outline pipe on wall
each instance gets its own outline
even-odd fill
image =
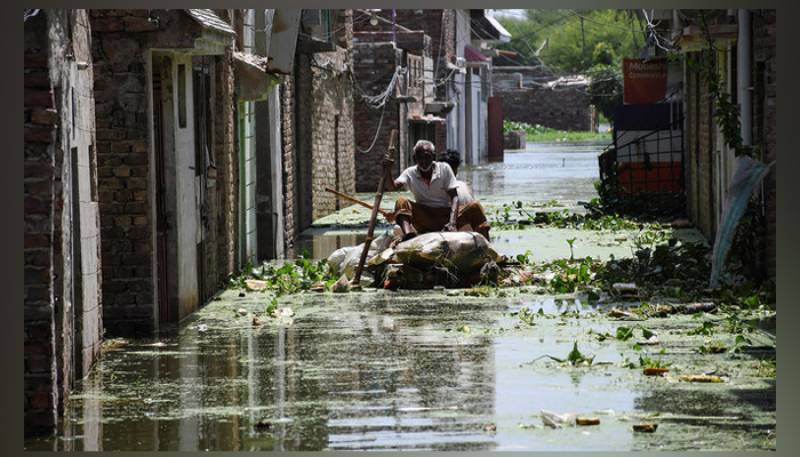
[[[738,18],[737,55],[737,95],[740,111],[741,127],[740,131],[743,145],[748,146],[752,144],[752,93],[751,74],[752,62],[751,39],[751,16],[749,11],[745,9],[738,9]]]

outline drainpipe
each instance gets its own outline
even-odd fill
[[[751,17],[749,11],[745,9],[738,9],[738,16],[737,59],[737,94],[740,110],[742,144],[749,147],[752,143],[752,101],[751,78],[752,61],[751,44]]]

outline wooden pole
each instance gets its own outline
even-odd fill
[[[340,198],[365,207],[369,209],[373,209],[373,205],[349,195],[338,191],[334,189],[326,187],[325,190],[335,195]],[[394,216],[393,212],[379,208],[378,210],[380,214],[384,216],[389,222],[393,222]]]
[[[387,164],[384,163],[376,194],[368,227],[368,230],[361,256],[354,275],[351,285],[356,286],[360,286],[360,281],[363,270],[371,243],[373,240],[374,231],[377,219],[377,216],[384,190]],[[398,130],[393,129],[390,134],[390,141],[388,150],[385,156],[386,159],[392,160],[395,154]]]

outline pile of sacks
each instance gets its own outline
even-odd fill
[[[365,272],[370,273],[369,279],[379,278],[384,288],[427,289],[439,285],[447,287],[467,287],[480,281],[481,270],[486,266],[501,262],[502,258],[482,235],[474,232],[434,232],[419,235],[411,239],[392,246],[392,238],[387,232],[375,239],[371,245],[368,254]],[[337,275],[345,275],[352,278],[363,249],[362,245],[342,248],[331,254],[327,261],[332,272]]]

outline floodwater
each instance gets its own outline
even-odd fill
[[[560,144],[545,144],[529,143],[526,149],[506,153],[503,162],[474,166],[462,166],[459,171],[459,178],[469,184],[476,198],[480,200],[490,220],[503,204],[510,204],[518,200],[529,202],[545,202],[558,201],[560,206],[576,211],[583,210],[578,202],[589,201],[598,195],[593,184],[599,177],[598,157],[606,143]],[[297,242],[297,253],[306,253],[315,258],[324,258],[340,247],[349,246],[363,242],[370,213],[366,208],[351,206],[341,210],[337,213],[317,220],[312,227],[301,234]],[[382,208],[391,209],[397,196],[402,194],[393,192],[384,194]],[[607,253],[618,256],[631,255],[630,250],[626,245]],[[371,203],[375,193],[363,193],[356,196]],[[512,239],[503,232],[501,243],[518,246],[515,235],[513,244],[507,242]],[[384,224],[377,227],[376,234],[388,230],[390,226]],[[534,238],[532,242],[538,245],[549,243],[546,238],[542,240]],[[536,237],[543,234],[527,231],[526,235]],[[559,241],[559,257],[563,257],[560,251],[566,245]],[[602,243],[613,243],[613,236]],[[554,258],[546,256],[538,260]]]
[[[592,182],[599,179],[598,157],[606,143],[564,144],[543,144],[529,143],[525,150],[509,152],[504,155],[504,161],[472,167],[467,167],[459,171],[459,178],[470,184],[476,197],[480,199],[484,197],[505,198],[510,200],[537,201],[543,202],[553,200],[564,202],[575,201],[588,201],[597,196]]]
[[[62,450],[521,450],[750,450],[775,448],[775,381],[757,374],[755,356],[731,357],[725,354],[696,354],[693,349],[704,341],[702,336],[686,337],[686,330],[699,324],[694,319],[661,319],[645,324],[661,338],[661,346],[634,351],[631,342],[595,338],[597,334],[614,333],[622,323],[610,320],[576,296],[543,296],[523,287],[488,297],[465,296],[463,291],[400,291],[368,290],[350,294],[308,293],[280,298],[280,306],[293,309],[294,317],[275,321],[264,316],[269,294],[228,290],[179,326],[151,339],[131,340],[107,349],[96,367],[74,392],[57,436],[26,441],[25,449]],[[570,152],[528,151],[506,155],[506,163],[487,166],[473,184],[476,194],[497,191],[511,198],[524,198],[532,185],[552,188],[543,194],[583,198],[591,192],[591,154],[576,148]],[[675,378],[648,378],[622,364],[644,354],[669,360],[677,373],[713,372],[730,376],[726,383],[698,385],[678,382]],[[598,417],[599,426],[551,429],[542,425],[541,410]],[[359,231],[332,231],[319,227],[310,239],[318,244],[314,254],[358,241]],[[564,366],[547,357],[565,358],[575,344],[595,358],[592,367]],[[660,424],[655,434],[635,433],[631,425],[649,420]],[[548,176],[547,167],[557,168],[560,159],[564,164],[563,189]],[[502,254],[523,244],[523,240],[496,244]],[[518,317],[522,309],[536,314],[532,326]],[[731,335],[719,335],[721,341],[730,343]],[[576,250],[591,248],[576,242]],[[252,324],[255,315],[265,323]]]
[[[761,449],[774,425],[774,384],[743,373],[728,385],[687,386],[664,379],[653,380],[620,365],[623,359],[637,357],[627,344],[611,340],[600,343],[587,332],[614,332],[617,326],[578,299],[523,294],[491,298],[466,297],[443,291],[413,292],[373,291],[340,295],[328,293],[296,296],[281,303],[296,310],[292,321],[252,327],[252,314],[263,313],[266,299],[260,292],[241,297],[231,290],[193,316],[181,329],[154,340],[133,340],[105,354],[97,367],[73,395],[59,437],[27,442],[26,449],[83,450],[329,450],[341,449],[534,450]],[[600,426],[553,429],[542,426],[541,410],[599,417]],[[648,323],[661,337],[671,360],[685,365],[689,373],[713,359],[683,353],[681,337],[670,342],[667,330]],[[585,353],[594,355],[596,366],[567,367],[541,357],[566,357],[575,341]],[[634,433],[630,427],[652,413],[666,414],[655,435]],[[524,308],[545,313],[530,327],[513,314]],[[722,371],[743,370],[736,362],[711,361]]]

